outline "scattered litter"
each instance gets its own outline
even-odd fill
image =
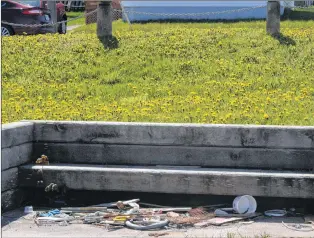
[[[105,203],[92,206],[95,207],[108,207],[106,208],[115,207],[117,206],[120,210],[121,209],[125,206],[122,205],[127,205],[131,203],[136,203],[140,201],[140,199],[133,199],[131,200],[125,201],[121,201],[110,203]]]
[[[149,233],[148,236],[158,237],[161,236],[169,235],[170,234],[166,232],[156,233],[158,232],[154,233]]]
[[[59,192],[59,188],[57,184],[51,183],[45,188],[45,192]]]
[[[225,211],[219,212],[216,210],[214,214],[215,214],[216,217],[230,217],[247,218],[252,218],[257,217],[263,215],[260,213],[249,213],[243,214],[231,213],[223,212]]]
[[[242,220],[246,218],[238,218],[234,217],[228,218],[223,218],[215,217],[217,218],[212,218],[206,221],[205,223],[201,224],[197,224],[198,227],[204,227],[210,225],[214,225],[218,226],[229,223]]]
[[[60,214],[60,211],[57,209],[53,210],[52,210],[46,213],[40,213],[39,216],[42,217],[51,217],[55,215]]]
[[[253,221],[241,221],[243,222],[239,222],[239,224],[250,225],[248,224],[252,224],[255,222]]]
[[[71,224],[90,224],[103,227],[107,230],[111,231],[125,227],[136,230],[148,230],[165,229],[169,230],[178,229],[185,229],[189,227],[202,228],[210,225],[219,226],[230,223],[235,222],[248,225],[255,221],[246,221],[262,214],[255,212],[257,204],[254,198],[248,195],[243,196],[238,196],[234,201],[233,208],[218,208],[227,205],[224,204],[205,206],[193,208],[191,207],[169,207],[146,203],[140,203],[140,199],[135,199],[124,201],[120,201],[109,203],[104,203],[92,206],[82,207],[64,207],[48,211],[34,213],[34,221],[38,226],[51,225],[67,226]],[[270,215],[278,215],[280,210],[271,210],[264,213]],[[163,233],[149,233],[155,237],[166,235],[169,233],[165,232]],[[51,183],[48,190],[51,192],[56,184]],[[139,204],[143,204],[150,207],[146,208],[141,208]]]
[[[141,205],[153,207],[162,208],[169,208],[169,206],[164,206],[155,204],[145,203],[140,202],[139,204]]]
[[[285,224],[282,220],[282,223],[286,228],[297,231],[306,232],[314,231],[314,229],[312,225],[304,224],[306,225],[302,224],[294,224],[290,225],[289,223],[289,225]]]
[[[308,215],[304,217],[305,223],[309,223],[314,225],[314,215]]]
[[[217,216],[221,216],[228,215],[228,212],[225,211],[221,209],[216,209],[214,213],[216,217]]]
[[[31,206],[26,206],[24,209],[24,213],[26,214],[33,213],[33,207]]]
[[[61,212],[68,213],[74,212],[87,213],[95,212],[100,211],[105,211],[108,209],[105,207],[64,207],[66,208],[61,208]]]
[[[265,211],[264,213],[266,216],[273,217],[282,217],[286,215],[287,213],[287,211],[285,210],[267,210],[269,211]]]
[[[173,217],[171,218],[175,217],[179,217],[180,215],[180,214],[173,212],[167,212],[167,217]]]
[[[245,196],[239,196],[234,199],[233,204],[233,210],[237,213],[241,214],[248,213],[253,213],[256,211],[257,205],[256,201],[253,196],[247,195],[243,195]]]
[[[161,228],[167,225],[168,225],[169,221],[168,220],[164,220],[166,221],[163,221],[156,223],[144,225],[139,225],[135,224],[130,221],[126,221],[126,226],[132,229],[139,230],[149,230]]]
[[[188,214],[191,216],[196,216],[205,215],[209,213],[207,212],[206,212],[204,208],[200,207],[192,209],[189,211],[188,210]]]
[[[47,156],[46,155],[42,155],[41,157],[36,160],[36,164],[49,165],[49,161]]]

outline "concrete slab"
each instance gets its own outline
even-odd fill
[[[265,126],[243,125],[221,125],[185,124],[141,123],[97,122],[86,122],[38,121],[32,121],[35,125],[34,140],[40,142],[64,142],[122,144],[153,145],[173,145],[196,146],[246,147],[263,148],[292,148],[314,149],[314,127],[288,126]]]
[[[34,123],[30,122],[15,122],[13,123],[8,124],[4,124],[2,125],[1,138],[1,149],[14,146],[22,144],[33,141],[33,135]]]
[[[18,186],[18,169],[19,168],[15,167],[1,172],[1,192],[15,188]]]
[[[23,190],[19,189],[12,189],[1,193],[1,212],[8,211],[17,207],[19,207],[24,200],[25,199],[24,192]]]
[[[163,165],[192,166],[238,168],[275,169],[301,169],[308,170],[314,167],[314,150],[275,149],[253,148],[199,147],[175,146],[126,145],[89,144],[57,143],[38,143],[34,142],[34,152],[33,161],[42,154],[47,154],[50,161],[57,163],[78,163],[91,164],[150,165]]]
[[[243,238],[244,237],[262,238],[281,237],[314,237],[314,232],[302,232],[290,230],[282,225],[282,221],[288,224],[297,224],[304,223],[304,218],[259,218],[252,224],[247,225],[236,223],[221,227],[210,226],[210,227],[200,229],[190,228],[172,230],[148,231],[137,231],[124,228],[116,231],[109,231],[102,227],[98,227],[94,225],[76,224],[71,224],[67,226],[51,225],[53,226],[42,226],[38,227],[30,216],[23,215],[22,209],[13,211],[2,214],[2,237],[24,237],[22,238],[35,237],[51,238],[58,237],[114,237],[151,237],[150,233],[160,233],[167,232],[168,234],[160,237],[182,237],[187,238],[202,237],[206,238],[213,237]]]
[[[48,166],[36,165],[25,165],[20,167],[19,172],[19,183],[21,187],[36,187],[38,179],[43,179],[45,186],[51,183],[55,183],[60,186],[64,186],[70,189],[80,190],[117,191],[164,193],[199,194],[230,195],[249,194],[253,196],[297,198],[314,198],[314,173],[291,172],[285,171],[281,172],[268,170],[221,169],[210,169],[196,168],[192,169],[180,168],[159,168],[155,166],[115,166],[60,164],[52,164]]]
[[[32,143],[25,143],[25,144],[9,147],[11,148],[6,148],[1,150],[1,171],[24,164],[30,161],[32,153],[33,145]]]

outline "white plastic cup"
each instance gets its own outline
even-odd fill
[[[243,214],[247,212],[249,210],[250,202],[248,198],[244,196],[238,196],[234,199],[233,204],[233,208],[236,213]]]
[[[242,195],[244,196],[239,196],[234,199],[233,203],[233,207],[234,211],[240,214],[253,213],[255,212],[257,208],[257,204],[255,198],[249,195]]]
[[[24,213],[26,214],[33,213],[33,206],[26,206],[24,209]]]
[[[250,204],[249,207],[248,211],[245,213],[255,213],[257,208],[257,203],[253,196],[248,195],[244,195],[249,201]]]

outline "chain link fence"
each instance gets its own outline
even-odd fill
[[[112,21],[122,19],[129,24],[132,24],[132,21],[129,20],[129,15],[142,15],[158,17],[165,18],[187,19],[195,17],[205,16],[209,16],[235,13],[239,13],[261,8],[266,8],[266,5],[258,5],[260,6],[249,7],[230,10],[218,11],[209,12],[205,11],[206,12],[192,13],[168,13],[160,12],[138,11],[126,9],[122,6],[118,8],[113,6],[112,9]],[[11,26],[24,27],[41,27],[58,25],[64,23],[68,23],[79,19],[84,18],[86,24],[97,23],[97,5],[95,5],[94,8],[86,8],[84,12],[78,16],[64,21],[53,22],[46,24],[25,24],[19,23],[9,22],[2,20],[1,23],[7,25]],[[305,9],[312,8],[314,4],[314,1],[306,1],[306,4],[299,6],[291,6],[291,1],[284,1],[283,5],[285,8],[287,10]]]

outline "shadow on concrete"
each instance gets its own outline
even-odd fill
[[[273,38],[278,40],[281,45],[294,46],[296,45],[296,43],[292,38],[285,36],[281,33],[277,34],[279,35],[274,35]]]
[[[118,39],[114,36],[109,36],[111,37],[105,36],[107,37],[98,37],[99,41],[101,42],[105,49],[115,49],[119,47],[119,43]]]
[[[23,207],[15,210],[5,212],[1,214],[1,228],[5,230],[6,229],[5,226],[7,226],[11,223],[25,216]]]
[[[122,200],[127,200],[139,198],[141,202],[146,203],[157,204],[162,206],[179,207],[194,207],[205,206],[214,210],[218,207],[231,207],[235,196],[200,195],[194,194],[173,194],[157,193],[135,192],[100,191],[91,191],[69,190],[64,194],[56,199],[56,200],[49,198],[45,192],[37,189],[32,189],[32,194],[36,195],[30,198],[30,203],[35,207],[42,207],[59,208],[63,206],[90,206],[103,203],[107,203]],[[256,197],[257,205],[257,212],[262,213],[267,210],[280,209],[287,209],[294,208],[297,213],[306,214],[314,214],[314,199],[288,198]],[[281,222],[281,221],[274,219],[269,220],[273,222]],[[62,200],[64,204],[60,204]],[[220,206],[215,206],[219,204]]]

